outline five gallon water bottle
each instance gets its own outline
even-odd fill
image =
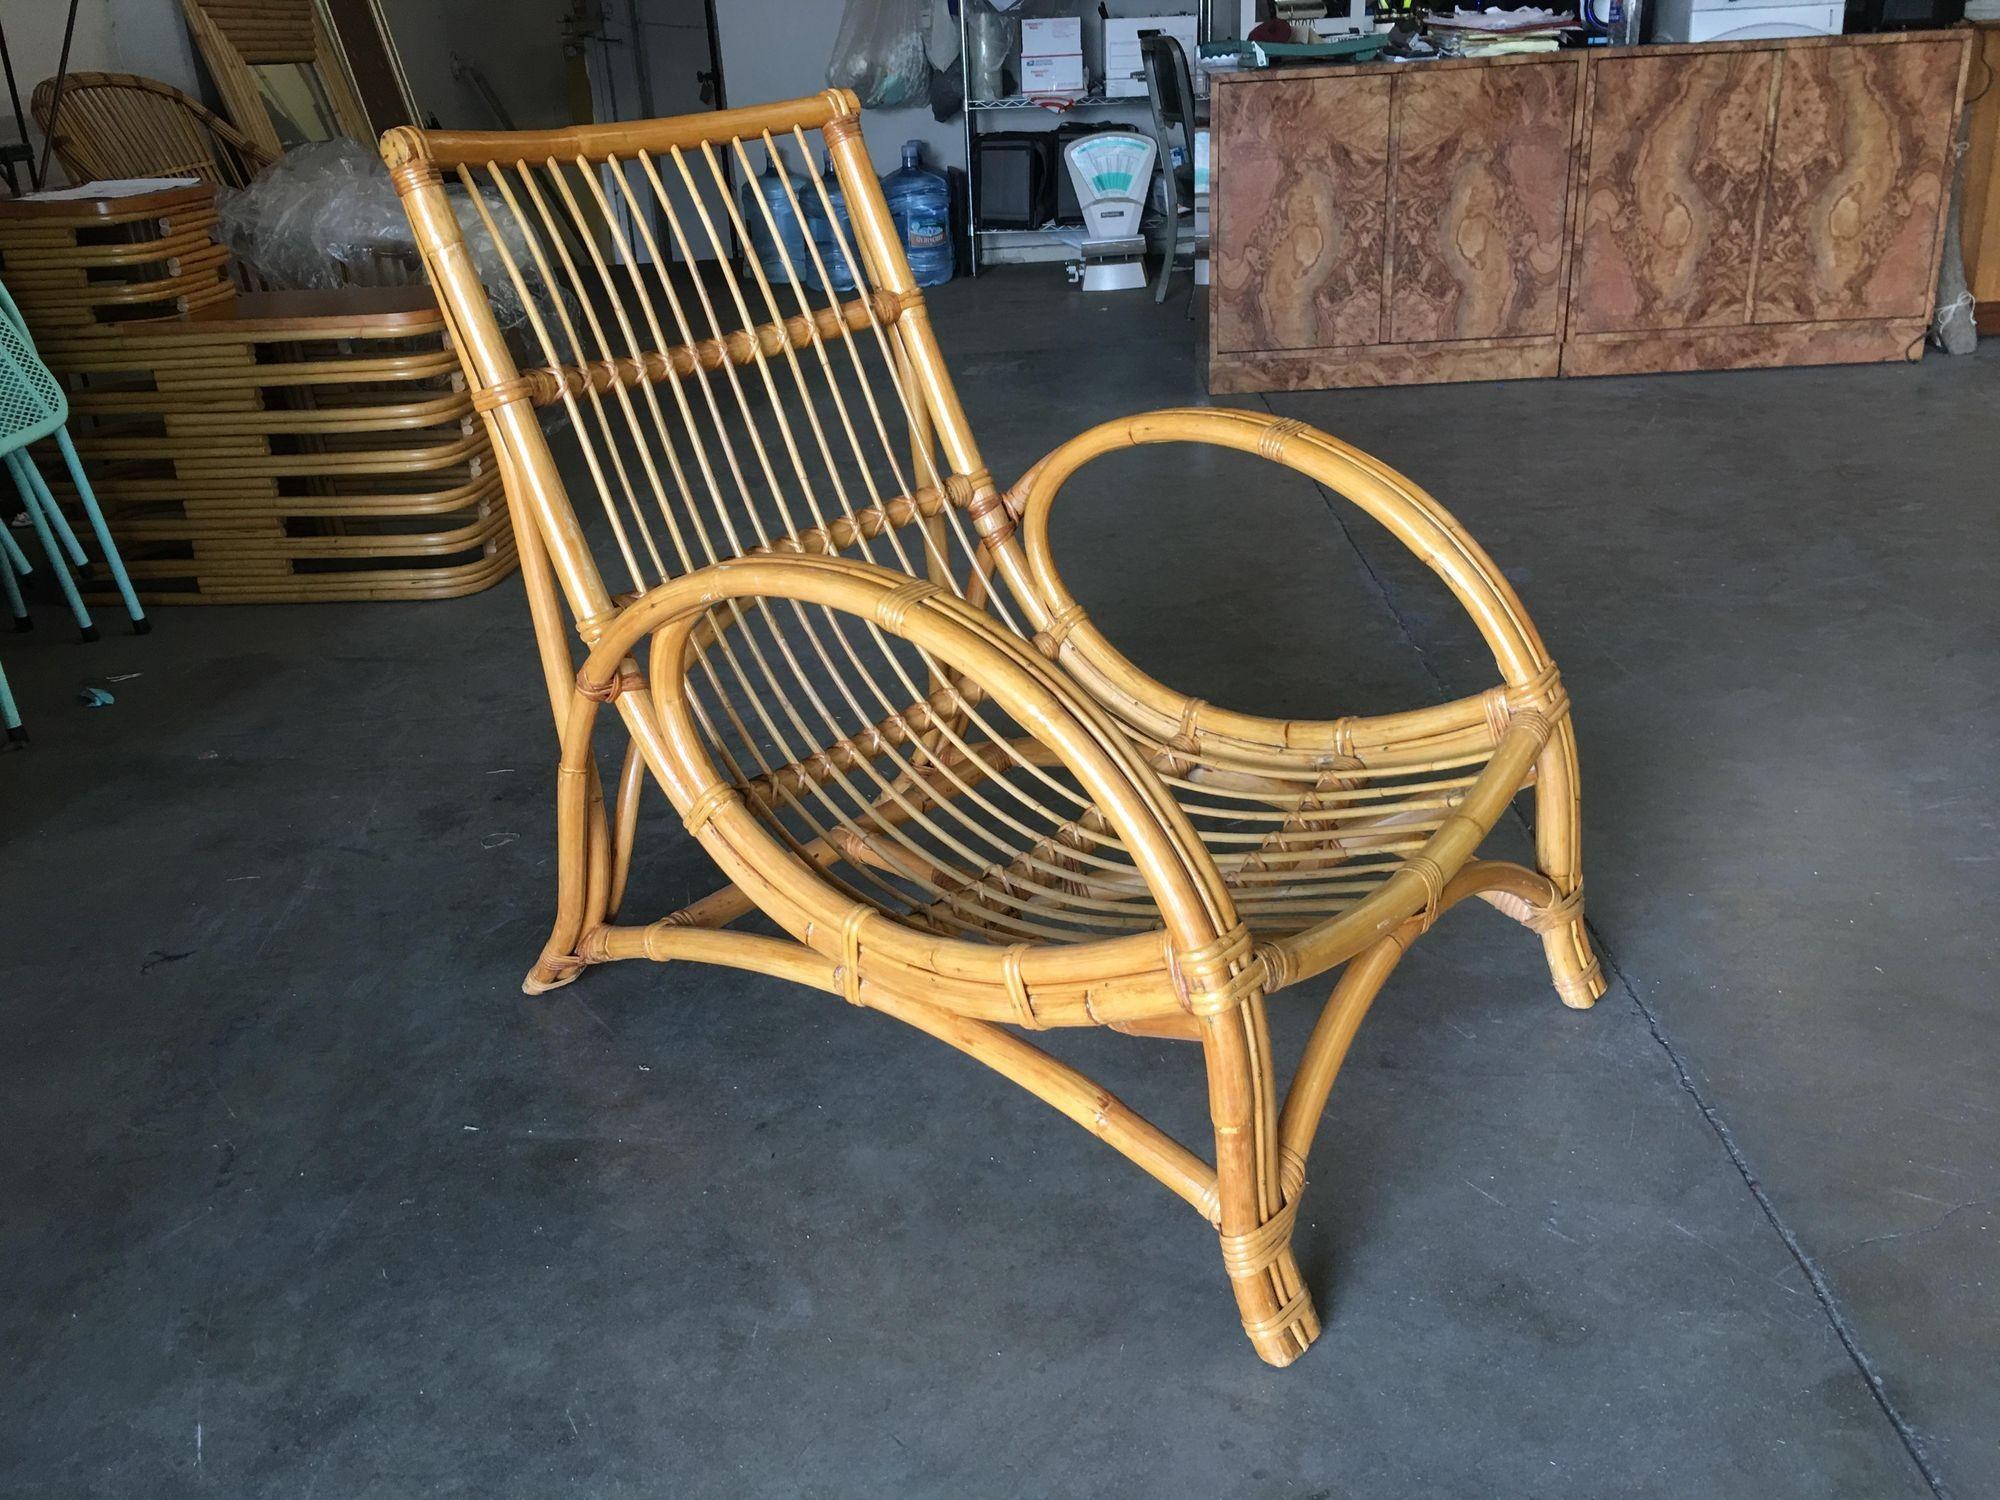
[[[909,141],[902,150],[903,167],[884,178],[882,185],[894,225],[918,286],[934,286],[951,280],[954,268],[950,229],[950,192],[946,177],[922,168],[922,142]]]
[[[818,191],[808,184],[808,192],[802,199],[806,221],[834,291],[851,292],[856,283],[848,257],[859,255],[842,189],[835,174],[829,153],[822,179],[826,192],[826,204],[821,203]],[[809,265],[805,271],[807,280],[817,284],[818,277]]]
[[[795,276],[811,278],[812,272],[805,246],[805,232],[787,194],[786,182],[802,204],[812,190],[802,178],[788,171],[776,150],[767,150],[767,168],[754,181],[744,182],[741,192],[743,220],[750,233],[751,248],[769,281],[775,285],[789,283]],[[758,198],[771,210],[768,222]],[[776,224],[777,238],[772,237],[772,224]]]

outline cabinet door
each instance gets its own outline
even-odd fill
[[[1391,131],[1392,166],[1387,339],[1394,343],[1554,334],[1558,333],[1574,115],[1581,63],[1567,59],[1557,62],[1497,65],[1401,74],[1395,81]]]
[[[1962,40],[1945,39],[1790,50],[1784,53],[1755,300],[1755,320],[1769,322],[1922,316],[1931,309],[1940,204],[1946,186]]]
[[[1217,350],[1227,351],[1323,348],[1377,343],[1381,335],[1383,238],[1386,201],[1390,79],[1385,76],[1343,76],[1317,79],[1243,81],[1219,90],[1215,158],[1220,174],[1213,270]]]
[[[1627,57],[1600,55],[1591,60],[1592,91],[1582,229],[1568,325],[1573,333],[1725,326],[1747,323],[1763,166],[1777,67],[1775,51],[1748,50]]]

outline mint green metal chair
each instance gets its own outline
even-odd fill
[[[28,329],[4,284],[0,284],[0,450],[20,494],[26,515],[85,640],[95,639],[96,631],[70,570],[88,566],[88,557],[28,451],[31,444],[51,435],[55,438],[98,546],[138,634],[151,629],[66,428],[68,408],[65,392],[40,359]],[[19,629],[27,616],[13,573],[26,571],[26,558],[11,542],[0,552],[0,573],[7,573],[6,594]]]

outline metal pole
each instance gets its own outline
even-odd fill
[[[57,131],[68,59],[80,0],[69,0],[63,39],[55,78],[43,148],[38,169],[32,175],[33,186],[39,191],[45,182],[50,153]]]
[[[4,23],[0,23],[0,69],[4,69],[5,78],[20,139],[21,159],[29,165],[31,173],[31,188],[40,186],[32,178],[33,157],[17,83],[5,37]],[[10,158],[5,168],[11,188],[18,193],[18,185],[14,175],[14,165]]]

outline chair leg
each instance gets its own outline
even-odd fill
[[[1175,262],[1179,243],[1179,211],[1177,183],[1169,156],[1163,176],[1165,208],[1166,240],[1161,268],[1155,291],[1156,304],[1164,303]]]
[[[33,496],[30,507],[38,500],[51,530],[63,546],[72,565],[80,571],[89,568],[90,561],[68,520],[56,502],[31,454],[25,448],[17,451],[22,473],[32,488]]]
[[[85,641],[97,640],[97,632],[63,558],[62,552],[37,499],[34,488],[40,477],[34,474],[32,462],[23,452],[18,450],[7,455],[7,462],[35,532]]]
[[[600,790],[594,765],[573,765],[575,758],[566,753],[558,774],[557,805],[557,912],[549,939],[522,984],[525,994],[538,995],[573,982],[587,965],[577,950],[582,937],[592,921],[601,921],[610,881],[611,858]]]
[[[1535,805],[1535,826],[1538,864],[1559,892],[1559,899],[1543,920],[1532,923],[1541,934],[1557,993],[1567,1007],[1587,1009],[1605,992],[1606,983],[1584,922],[1579,842],[1580,808],[1576,747],[1572,725],[1565,715],[1554,728],[1538,760]]]
[[[1271,1057],[1261,995],[1202,1025],[1216,1147],[1219,1243],[1244,1327],[1259,1358],[1278,1368],[1291,1364],[1317,1338],[1321,1326],[1290,1244],[1303,1184],[1303,1163],[1295,1156],[1281,1157]]]
[[[136,634],[148,633],[151,627],[130,580],[119,550],[109,530],[96,497],[65,427],[57,429],[55,436],[89,523],[98,542],[100,553],[110,570]]]
[[[12,744],[25,743],[27,737],[4,668],[0,666],[0,725],[5,728],[7,740]],[[0,564],[0,572],[6,571],[4,564]]]
[[[17,632],[32,629],[33,622],[29,614],[16,577],[33,571],[25,555],[14,541],[9,527],[0,521],[0,591],[4,593]]]

